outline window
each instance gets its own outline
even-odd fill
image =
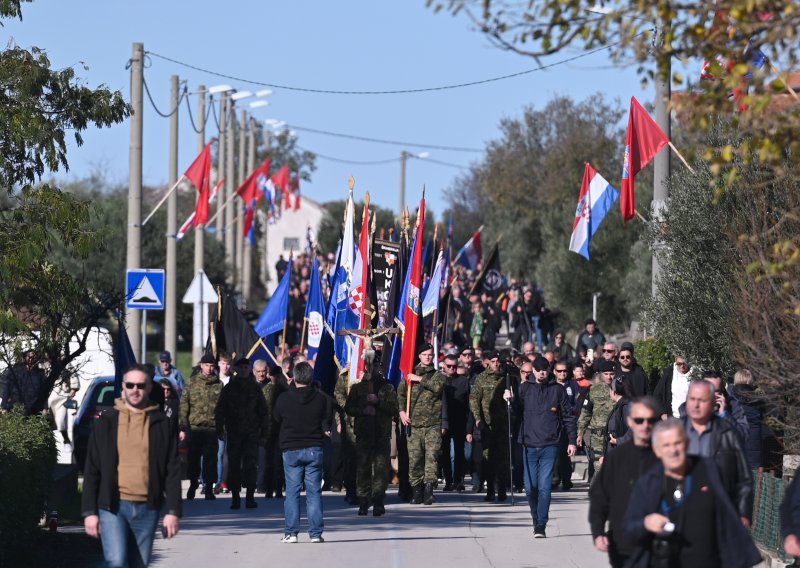
[[[283,251],[290,251],[292,250],[296,252],[300,250],[300,239],[293,237],[285,237],[283,241]]]

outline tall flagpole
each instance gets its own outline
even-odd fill
[[[193,326],[193,333],[198,335],[193,338],[192,359],[193,364],[199,361],[202,355],[204,344],[203,338],[205,334],[204,316],[208,313],[208,305],[200,303],[193,305],[195,322]],[[194,273],[204,272],[204,255],[205,225],[196,225],[194,233]],[[205,147],[205,104],[206,88],[203,84],[198,87],[198,148],[201,153]],[[196,188],[198,192],[197,201],[201,200],[200,188]],[[210,180],[206,182],[210,185]]]

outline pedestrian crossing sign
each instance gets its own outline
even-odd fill
[[[126,307],[129,309],[160,310],[164,310],[165,286],[165,271],[162,269],[131,269],[127,271],[126,286]]]

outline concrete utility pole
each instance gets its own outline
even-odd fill
[[[249,238],[244,238],[244,249],[242,261],[243,268],[242,273],[242,293],[244,304],[246,307],[250,299],[252,274],[252,253],[251,244]],[[248,126],[248,137],[247,172],[253,172],[255,168],[255,157],[256,123],[251,119]],[[253,218],[253,225],[255,226],[258,220],[254,213]]]
[[[143,132],[143,66],[144,52],[143,43],[133,43],[130,80],[131,84],[131,103],[132,109],[129,160],[129,181],[126,268],[130,269],[141,268],[141,231],[142,209],[142,154]],[[126,324],[127,332],[134,354],[140,353],[141,347],[141,313],[139,309],[126,310]]]
[[[198,152],[202,152],[206,145],[205,134],[205,105],[206,87],[201,84],[198,89]],[[204,247],[205,225],[200,225],[195,227],[194,268],[194,274],[204,270]],[[195,341],[193,341],[192,358],[192,364],[198,362],[202,355],[203,348]],[[200,305],[201,310],[208,310],[207,305]],[[198,200],[201,197],[198,191]],[[213,188],[210,186],[209,191]]]
[[[236,222],[236,257],[237,261],[235,274],[236,280],[236,287],[241,293],[242,287],[244,239],[243,237],[244,217],[242,208],[237,199],[234,199],[235,204]],[[238,176],[236,186],[238,189],[244,181],[247,174],[246,169],[246,145],[248,124],[246,111],[242,109],[241,114],[239,133],[239,142],[237,162],[238,166]]]
[[[227,109],[228,93],[223,93],[220,97],[219,130],[218,133],[218,164],[217,171],[219,180],[225,177],[226,139],[227,117]],[[223,243],[225,230],[224,227],[224,213],[218,213],[216,220],[216,240]],[[225,185],[224,184],[219,188],[216,200],[216,211],[223,207],[226,197]]]
[[[235,254],[235,201],[231,200],[225,207],[223,224],[225,233],[226,270],[226,281],[229,286],[233,287],[235,283],[235,272],[237,264]],[[236,127],[235,108],[229,96],[228,98],[228,111],[230,115],[230,120],[226,132],[226,164],[225,199],[229,200],[236,190],[235,179],[235,135]]]
[[[400,182],[399,205],[399,217],[402,218],[403,212],[405,209],[405,200],[406,178],[406,165],[407,159],[410,155],[405,151],[401,151],[400,160],[401,169],[400,172]]]
[[[177,244],[176,237],[178,225],[177,213],[178,205],[178,191],[174,190],[169,195],[167,205],[166,258],[165,293],[165,326],[164,349],[168,351],[175,357],[177,352],[177,292],[176,287],[177,277]],[[178,126],[179,113],[177,109],[180,100],[179,89],[179,78],[176,74],[171,79],[171,108],[176,109],[170,117],[169,187],[173,186],[178,180]]]
[[[655,79],[655,102],[656,122],[667,137],[671,139],[671,124],[669,107],[671,96],[671,59],[667,58],[659,63]],[[666,184],[671,172],[671,155],[669,147],[665,147],[654,157],[654,188],[651,217],[654,222],[662,222],[666,210],[668,197],[668,188]],[[660,266],[656,255],[663,246],[661,242],[656,242],[653,248],[652,269],[652,296],[657,294],[657,280],[660,274]],[[668,22],[662,22],[657,30],[656,47],[669,35]]]

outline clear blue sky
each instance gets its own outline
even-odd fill
[[[272,83],[333,90],[390,90],[455,84],[518,72],[538,66],[534,60],[493,48],[466,18],[427,10],[424,0],[340,1],[289,1],[171,2],[144,0],[133,2],[39,0],[23,6],[23,22],[7,21],[2,34],[22,47],[37,46],[46,49],[55,67],[74,66],[89,87],[104,84],[129,96],[129,72],[125,69],[134,41],[144,42],[145,49],[226,74]],[[441,145],[481,148],[497,135],[501,118],[519,116],[525,104],[541,107],[556,94],[582,99],[598,91],[625,101],[633,94],[643,101],[651,101],[651,92],[642,90],[634,68],[613,68],[607,53],[597,53],[550,70],[478,86],[427,93],[374,96],[308,94],[275,89],[269,107],[253,110],[257,119],[275,118],[302,126],[369,137]],[[344,165],[319,158],[312,182],[303,185],[303,193],[321,202],[346,196],[348,175],[356,176],[356,197],[369,190],[375,203],[394,209],[398,208],[399,162],[376,166]],[[112,180],[127,184],[129,129],[127,122],[108,129],[88,131],[83,148],[70,147],[70,177],[82,177],[100,166]],[[146,184],[165,184],[168,174],[169,120],[156,115],[145,98],[144,129],[144,178]],[[300,146],[321,154],[351,160],[384,160],[398,157],[403,148],[298,132]],[[425,183],[430,204],[438,215],[445,208],[444,191],[460,170],[412,159],[407,167],[407,203],[413,208]],[[254,90],[253,86],[219,78],[153,58],[144,75],[161,110],[169,108],[169,77],[177,73],[193,90],[200,84],[230,83],[241,90]],[[185,169],[197,153],[197,139],[184,108],[180,116],[180,171]],[[480,158],[480,154],[429,150],[432,159],[463,165]],[[577,48],[542,60],[547,64],[579,54]]]

